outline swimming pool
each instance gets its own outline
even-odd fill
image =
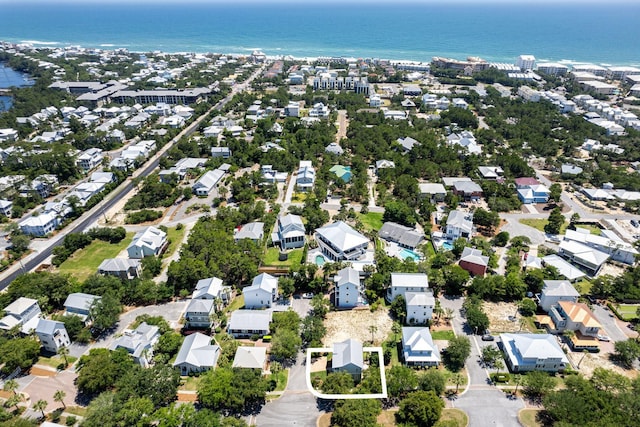
[[[410,258],[417,262],[418,261],[420,260],[421,256],[417,253],[411,250],[404,248],[402,249],[401,249],[399,253],[400,257],[404,260],[408,258]]]
[[[453,245],[449,242],[446,241],[442,243],[442,248],[449,251],[453,249]]]
[[[323,255],[316,255],[315,260],[315,264],[318,266],[322,266],[326,261]]]

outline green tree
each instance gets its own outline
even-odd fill
[[[43,399],[40,399],[33,404],[32,408],[37,411],[41,411],[43,420],[46,417],[44,411],[48,405],[47,401]]]
[[[295,282],[293,278],[285,276],[278,278],[279,289],[282,295],[287,298],[291,296],[295,291]]]
[[[443,273],[445,281],[445,294],[450,295],[461,295],[463,292],[466,284],[470,277],[469,273],[458,265],[448,265],[443,268]]]
[[[263,403],[266,395],[267,385],[266,381],[258,370],[249,369],[227,368],[219,368],[214,371],[209,371],[201,377],[198,387],[198,400],[204,407],[218,411],[224,411],[232,413],[240,413],[247,408],[254,407]]]
[[[398,412],[396,414],[396,420],[400,425],[408,427],[429,427],[434,426],[439,419],[441,415],[444,403],[441,398],[432,391],[417,391],[411,393],[404,399],[400,403]]]
[[[503,247],[506,246],[509,240],[509,233],[505,231],[502,231],[495,236],[492,242],[495,246]]]
[[[66,393],[62,390],[56,390],[56,391],[53,396],[55,402],[58,402],[62,404],[63,405],[63,409],[66,409],[66,405],[64,401],[65,396],[66,398]]]
[[[416,390],[418,387],[418,378],[414,370],[405,366],[395,365],[387,372],[387,385],[388,393],[391,399],[397,401],[405,397],[409,393]]]
[[[628,368],[632,368],[634,361],[640,357],[640,345],[637,341],[632,339],[629,339],[625,341],[619,341],[615,342],[614,347],[615,351],[614,353],[614,357],[624,364]]]
[[[404,295],[398,295],[391,304],[390,309],[390,313],[400,324],[404,324],[407,319],[406,302]]]
[[[551,212],[549,216],[547,224],[545,224],[544,229],[545,233],[552,234],[559,234],[562,226],[565,221],[564,215],[563,217],[560,207],[555,207]]]
[[[90,316],[93,321],[92,327],[99,331],[107,330],[117,323],[119,316],[122,311],[122,305],[118,296],[114,291],[107,291],[101,298],[94,303],[90,309]]]
[[[353,399],[347,400],[339,400],[335,403],[335,407],[331,417],[331,426],[342,427],[372,427],[377,426],[377,417],[381,411],[381,404],[379,400],[371,399],[365,399],[361,400]]]
[[[465,336],[458,336],[450,340],[445,355],[445,362],[450,370],[456,372],[461,370],[470,354],[471,348],[470,340]]]
[[[466,317],[468,326],[475,332],[473,333],[483,334],[485,330],[489,327],[490,322],[488,316],[484,312],[480,306],[472,306],[466,310]]]
[[[11,393],[16,396],[19,385],[17,381],[13,379],[11,379],[4,382],[3,386],[3,390],[13,392]]]
[[[321,345],[321,341],[326,333],[326,327],[324,326],[322,318],[315,316],[308,316],[303,319],[302,323],[301,332],[301,337],[304,344],[311,347],[317,347]]]
[[[0,362],[5,364],[2,368],[2,372],[7,374],[13,372],[16,368],[20,368],[23,370],[28,370],[38,359],[40,351],[40,343],[32,337],[28,336],[23,338],[14,338],[7,340],[0,345]]]
[[[562,188],[560,184],[558,183],[553,183],[549,188],[550,193],[549,196],[549,200],[555,202],[553,203],[557,203],[559,202],[561,198]]]
[[[490,367],[494,366],[495,362],[502,358],[502,354],[500,350],[496,347],[492,345],[482,348],[481,355],[481,360],[485,365]]]
[[[446,386],[446,377],[439,370],[435,369],[429,369],[423,374],[418,377],[419,382],[419,386],[422,391],[432,391],[439,396],[443,394]]]
[[[324,319],[329,310],[329,302],[322,294],[314,295],[310,302],[311,307],[312,309],[313,315]]]
[[[295,358],[302,344],[302,339],[299,333],[287,329],[283,329],[273,334],[271,349],[271,355],[277,359],[282,360]]]
[[[554,389],[556,383],[554,378],[550,376],[547,372],[541,371],[532,371],[527,374],[524,383],[524,393],[528,396],[537,399],[539,399]]]
[[[353,378],[350,374],[346,372],[339,372],[333,372],[327,375],[326,379],[322,383],[322,391],[327,394],[344,394],[349,393],[354,386],[355,386]]]
[[[526,317],[532,316],[536,313],[537,305],[532,299],[528,298],[523,298],[518,305],[519,310],[522,315]]]

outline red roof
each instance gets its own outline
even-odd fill
[[[517,186],[526,186],[539,185],[540,183],[535,178],[529,177],[523,177],[515,179],[515,182]]]

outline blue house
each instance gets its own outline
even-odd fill
[[[547,203],[550,195],[549,189],[545,185],[539,184],[534,185],[530,185],[522,187],[517,189],[518,197],[524,204],[543,203]]]

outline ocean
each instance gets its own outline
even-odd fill
[[[534,54],[539,61],[588,62],[609,65],[640,65],[640,24],[640,2],[630,1],[617,3],[535,2],[462,3],[458,2],[394,2],[310,3],[301,1],[285,3],[262,2],[208,3],[170,2],[166,3],[46,2],[12,1],[0,0],[0,40],[31,43],[37,46],[60,46],[75,45],[102,49],[125,48],[134,51],[249,53],[257,48],[269,55],[291,55],[295,57],[337,56],[428,61],[435,55],[463,59],[469,56],[479,56],[489,61],[513,63],[519,54]]]

